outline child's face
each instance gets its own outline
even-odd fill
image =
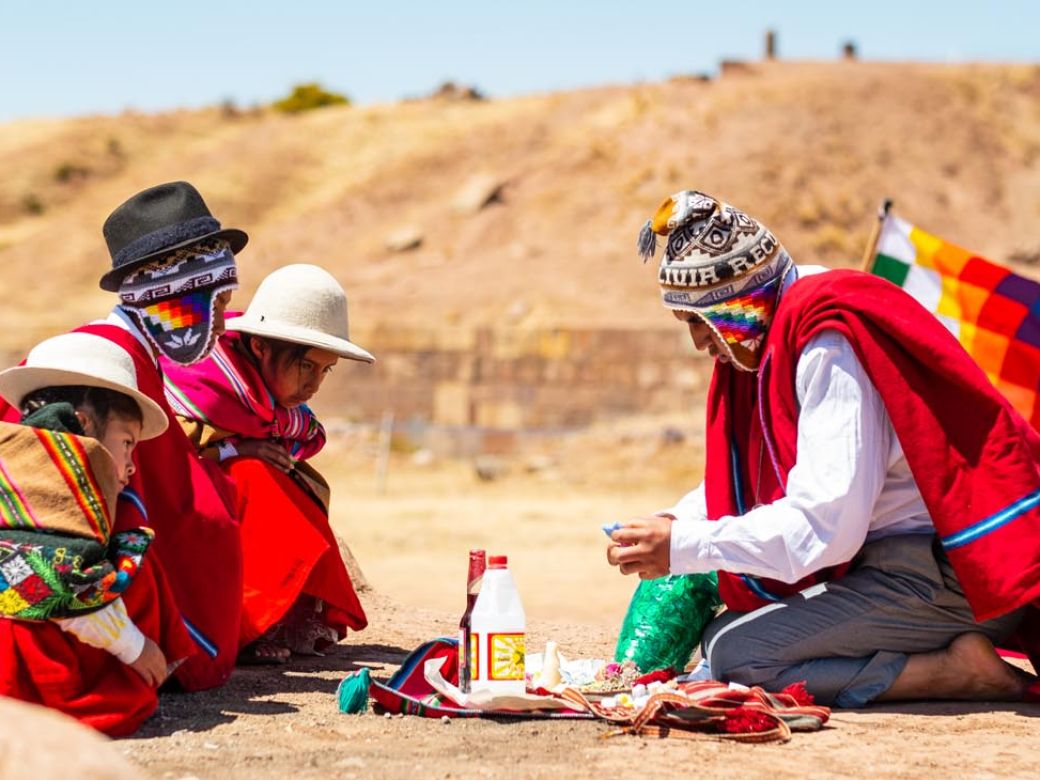
[[[137,421],[110,414],[103,436],[97,437],[102,444],[112,456],[116,464],[117,475],[121,488],[126,486],[136,469],[132,459],[133,452],[142,432],[142,424]],[[94,435],[88,430],[86,435]]]
[[[310,348],[297,363],[292,363],[286,359],[278,360],[267,345],[254,342],[258,346],[260,370],[265,383],[279,405],[290,409],[305,403],[316,394],[325,378],[340,359],[335,353],[319,348]]]

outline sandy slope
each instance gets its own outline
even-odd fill
[[[0,312],[0,348],[23,348],[39,337],[97,315],[112,301],[94,286],[108,259],[99,228],[111,209],[139,188],[179,177],[196,181],[223,222],[248,229],[254,240],[242,256],[243,300],[264,274],[285,262],[310,261],[329,266],[351,291],[355,322],[488,324],[522,300],[528,324],[660,324],[653,271],[635,261],[636,231],[665,195],[691,185],[716,193],[769,223],[799,262],[857,262],[877,204],[885,196],[895,197],[904,217],[997,260],[1040,250],[1036,221],[1040,200],[1040,69],[1034,66],[787,62],[764,65],[708,83],[684,80],[470,103],[427,101],[363,108],[333,108],[291,118],[266,113],[228,118],[216,110],[0,124],[0,254],[5,290],[31,289],[36,294],[9,300]],[[474,214],[457,212],[454,199],[474,177],[487,174],[504,185],[501,202]],[[422,247],[407,254],[390,254],[383,243],[400,228],[414,228],[424,236]],[[38,216],[25,210],[31,197],[45,210]]]

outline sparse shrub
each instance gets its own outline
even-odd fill
[[[289,96],[272,104],[273,108],[284,113],[293,114],[334,105],[350,105],[350,99],[344,95],[327,91],[318,83],[297,84]]]
[[[1014,251],[1008,256],[1009,263],[1029,266],[1035,266],[1040,265],[1040,247],[1032,250],[1021,248]]]
[[[55,181],[62,184],[70,183],[75,180],[81,180],[89,177],[91,172],[88,167],[67,161],[58,165],[55,169],[53,176]]]
[[[45,210],[45,206],[38,196],[33,193],[29,193],[22,198],[21,204],[24,211],[31,215],[41,215]]]
[[[390,446],[390,451],[397,454],[412,454],[419,449],[418,444],[408,435],[402,432],[395,432],[391,435]]]
[[[823,210],[818,200],[813,196],[806,196],[801,199],[796,208],[796,216],[800,225],[804,227],[812,227],[819,223],[824,217]]]
[[[818,253],[825,256],[838,257],[851,251],[848,234],[846,230],[834,224],[824,224],[816,230],[812,238],[813,249]]]
[[[452,81],[445,81],[430,95],[435,99],[454,101],[482,101],[486,99],[485,95],[476,87],[457,84]]]
[[[242,113],[233,98],[229,97],[223,100],[220,105],[220,111],[223,118],[228,119],[237,119]]]
[[[121,160],[125,157],[125,152],[121,143],[117,137],[110,137],[107,141],[106,148],[108,153],[112,158]]]

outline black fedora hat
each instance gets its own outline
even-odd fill
[[[233,252],[237,254],[248,242],[247,233],[236,229],[222,229],[219,221],[214,218],[197,189],[187,182],[181,181],[157,185],[133,196],[117,208],[104,223],[103,232],[112,260],[112,269],[101,278],[100,287],[106,291],[117,292],[124,277],[134,269],[179,249],[206,239],[224,239],[228,241]]]

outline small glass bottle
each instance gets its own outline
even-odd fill
[[[477,600],[486,566],[486,554],[484,550],[470,550],[467,583],[467,599],[466,608],[459,625],[459,643],[458,647],[459,659],[458,667],[459,673],[459,689],[464,693],[470,692],[471,682],[478,672],[478,667],[475,662],[476,656],[474,638],[471,631],[471,615]]]

